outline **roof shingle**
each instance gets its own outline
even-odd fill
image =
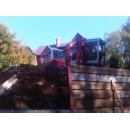
[[[36,50],[37,55],[40,55],[46,47],[47,46],[39,46]]]

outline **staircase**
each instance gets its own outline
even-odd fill
[[[70,98],[70,102],[71,112],[78,113],[115,113],[130,112],[130,72],[129,70],[117,69],[104,68],[85,66],[80,65],[74,66],[70,65],[69,67],[68,65],[68,82]]]

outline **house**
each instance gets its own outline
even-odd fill
[[[36,54],[36,59],[37,65],[44,63],[49,60],[52,59],[56,59],[65,60],[65,55],[64,50],[66,46],[69,42],[65,43],[61,43],[60,40],[60,39],[58,36],[56,39],[56,44],[41,46],[40,46],[35,50],[34,50],[30,47],[27,48],[30,50],[35,56]],[[83,37],[78,33],[77,33],[72,40],[78,37]],[[73,51],[72,49],[72,51],[71,54]]]
[[[52,59],[58,59],[66,61],[65,60],[65,53],[64,51],[66,46],[73,40],[77,40],[79,38],[84,38],[81,34],[77,33],[74,37],[73,39],[66,43],[61,43],[60,39],[58,36],[56,39],[56,44],[41,46],[40,46],[35,50],[31,49],[33,48],[28,47],[29,50],[35,55],[36,55],[37,58],[36,59],[37,65],[44,63],[49,60]],[[76,50],[75,44],[70,50],[70,56],[72,56],[72,55]],[[89,42],[90,41],[94,39],[92,39],[88,40],[90,39],[86,40]]]

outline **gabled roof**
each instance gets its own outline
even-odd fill
[[[36,51],[37,55],[40,55],[46,47],[47,46],[39,46],[37,50],[36,48]]]
[[[27,46],[27,47],[33,54],[37,55],[37,52],[33,49],[31,47]]]
[[[50,51],[51,50],[49,46],[45,46],[45,47],[41,54],[39,55],[47,55]]]
[[[56,47],[56,44],[51,44],[53,45],[48,45],[51,47]]]
[[[65,47],[69,42],[65,43],[61,43],[59,47]]]
[[[66,42],[68,43],[60,43],[60,44],[57,48],[64,47],[70,42]],[[56,45],[57,44],[48,45],[52,48],[56,48]]]
[[[84,38],[81,34],[77,33],[72,40],[72,41],[78,38]]]

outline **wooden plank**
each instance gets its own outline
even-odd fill
[[[124,83],[114,83],[115,85],[115,89],[118,90],[130,90],[130,83],[128,82]]]
[[[112,98],[112,91],[110,90],[73,90],[73,98],[76,99],[84,99],[82,98],[88,99],[90,99],[101,98],[99,99],[104,98]]]
[[[123,106],[125,113],[130,113],[130,106]]]
[[[87,82],[83,81],[72,81],[72,89],[111,89],[111,83],[109,82],[110,83],[106,82],[89,82],[85,81]]]
[[[130,97],[130,91],[116,91],[119,98],[126,97]]]
[[[0,86],[3,87],[7,86],[7,84],[8,84],[16,77],[18,76],[15,74],[12,76]]]
[[[112,107],[108,108],[103,108],[89,109],[77,109],[73,112],[76,113],[113,113]]]
[[[130,106],[130,98],[120,98],[121,104],[122,102],[123,107],[126,106]],[[118,106],[117,103],[117,101],[115,101],[117,106]],[[115,98],[115,100],[116,100],[116,99]]]
[[[6,85],[5,83],[1,88],[0,86],[0,95],[1,95],[8,89],[18,81],[18,78],[14,78],[13,80],[8,83],[6,81]]]
[[[77,109],[73,112],[76,113],[113,113],[113,108],[111,107],[107,107],[109,108],[102,108],[88,109]],[[122,113],[121,108],[119,107],[114,107],[115,114],[116,113]],[[126,113],[130,113],[130,106],[127,106],[123,107],[125,112]]]
[[[72,81],[72,89],[111,89],[111,83],[109,82],[97,82],[83,81]],[[130,83],[128,82],[124,83],[115,83],[115,89],[118,90],[130,90]]]
[[[89,108],[104,107],[112,107],[113,105],[113,100],[111,99],[87,99],[83,100],[73,100],[76,102],[74,102],[76,110],[77,109],[78,109],[81,108],[79,109],[84,108]],[[121,102],[123,106],[130,106],[130,98],[120,98]],[[119,100],[115,99],[115,107],[119,107],[120,106],[118,101]]]
[[[80,81],[78,80],[87,81],[93,81],[97,82],[95,81],[107,82],[111,82],[111,80],[114,82],[130,82],[130,77],[125,76],[121,76],[107,75],[92,74],[77,73],[72,73],[72,80],[76,80]]]
[[[112,99],[92,99],[88,100],[75,100],[74,104],[75,102],[75,107],[76,109],[87,108],[103,107],[112,107],[113,105]]]
[[[113,113],[113,108],[111,107],[107,107],[109,108],[102,108],[88,109],[77,109],[76,108],[75,113]],[[120,112],[121,112],[120,107],[118,107]]]
[[[109,108],[101,108],[87,109],[77,109],[73,112],[78,113],[113,113],[113,108],[111,107],[107,107]],[[119,107],[114,107],[115,113],[122,113],[121,108]]]
[[[73,92],[73,99],[81,99],[86,98],[86,99],[101,98],[112,98],[112,91],[110,90],[75,90],[71,91]],[[126,98],[130,97],[130,91],[117,91],[118,97],[121,98]],[[117,98],[115,93],[114,97]]]
[[[114,75],[129,76],[130,76],[130,71],[129,70],[119,69],[106,68],[102,67],[101,68],[99,67],[88,66],[78,65],[71,65],[70,67],[72,72],[88,73],[89,73],[93,74],[91,73],[95,74],[93,73],[98,74]]]

